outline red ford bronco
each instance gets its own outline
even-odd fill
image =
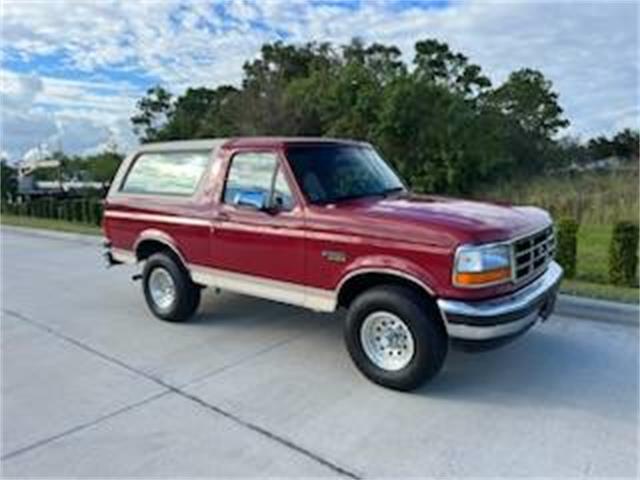
[[[140,147],[122,163],[105,201],[104,228],[107,263],[143,263],[142,284],[147,305],[157,318],[177,322],[188,320],[198,308],[202,288],[210,286],[326,312],[346,308],[345,340],[350,355],[362,373],[375,382],[393,389],[411,390],[435,375],[441,368],[450,345],[476,349],[500,345],[520,334],[551,313],[563,270],[554,260],[555,241],[552,220],[545,211],[531,207],[513,207],[411,193],[400,178],[369,144],[354,141],[307,138],[239,138],[147,144]]]

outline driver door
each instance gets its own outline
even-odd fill
[[[247,282],[247,289],[243,289],[234,284],[237,290],[253,293],[252,289],[262,287],[276,290],[283,286],[272,282],[289,282],[301,285],[304,281],[304,225],[302,208],[295,198],[285,171],[281,165],[282,160],[276,151],[241,151],[235,153],[230,160],[217,216],[214,222],[211,249],[212,266],[217,269],[242,275],[230,275],[231,281]]]

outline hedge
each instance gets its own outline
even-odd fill
[[[609,253],[609,278],[611,283],[615,285],[632,287],[637,285],[637,279],[639,234],[640,230],[638,225],[632,222],[624,221],[615,224],[610,244]]]
[[[102,218],[102,199],[89,197],[88,198],[70,199],[62,199],[46,198],[36,199],[19,203],[10,203],[3,201],[0,206],[0,211],[7,214],[21,216],[56,219],[85,224],[100,225]]]
[[[564,268],[564,274],[566,278],[573,278],[576,273],[577,247],[577,233],[580,225],[572,218],[563,218],[558,221],[557,226],[557,236],[556,261]]]

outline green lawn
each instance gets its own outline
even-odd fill
[[[577,267],[576,280],[598,283],[608,283],[608,250],[612,232],[612,227],[607,225],[581,225],[578,232],[577,245]]]
[[[560,289],[565,293],[604,299],[608,299],[633,303],[639,303],[640,289],[632,287],[619,287],[608,284],[608,254],[612,231],[612,225],[590,225],[586,224],[580,226],[577,237],[577,266],[576,279],[565,279]]]
[[[102,234],[100,227],[96,226],[77,223],[66,221],[41,218],[16,216],[14,215],[2,214],[0,217],[0,224],[32,228],[53,230],[72,233],[76,233],[94,235],[98,236]]]
[[[562,281],[560,289],[561,293],[579,296],[629,303],[640,304],[640,289],[631,287],[621,287],[575,280],[566,279]]]

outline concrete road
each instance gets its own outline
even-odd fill
[[[638,472],[638,327],[557,316],[502,350],[480,354],[450,353],[442,374],[429,385],[411,395],[390,391],[369,383],[353,367],[342,345],[340,316],[315,314],[296,308],[236,295],[207,293],[196,319],[182,326],[157,321],[145,310],[139,284],[130,281],[131,268],[103,269],[96,240],[56,239],[4,230],[2,234],[2,470],[6,477],[63,476],[335,476],[358,477],[401,476],[636,476]]]

